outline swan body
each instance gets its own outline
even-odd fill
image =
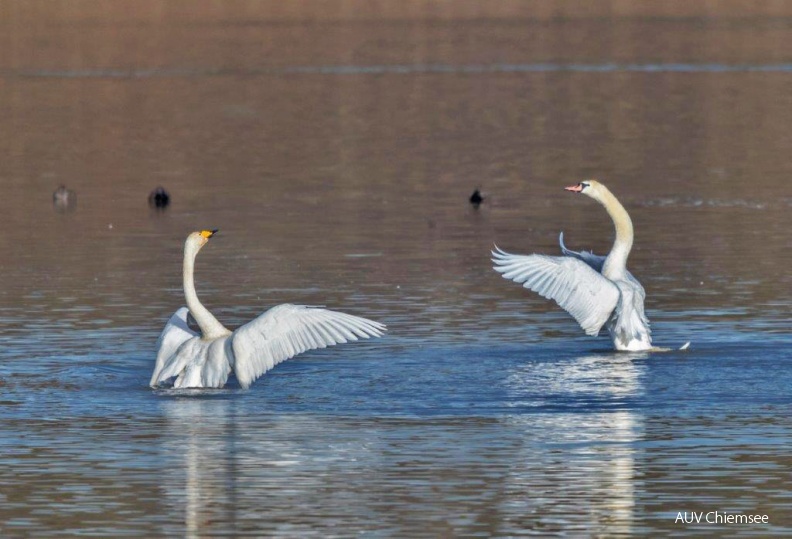
[[[156,387],[173,379],[173,388],[222,388],[233,371],[242,387],[246,389],[259,377],[279,363],[305,351],[364,338],[381,336],[386,329],[384,325],[367,319],[329,310],[299,305],[285,304],[274,307],[233,332],[224,327],[199,301],[194,286],[194,262],[198,252],[217,231],[204,231],[191,233],[185,241],[183,275],[186,306],[177,310],[167,322],[157,342],[158,351],[154,370],[150,382],[151,387]],[[199,324],[200,332],[195,331],[188,326],[188,314]]]
[[[652,346],[650,325],[644,311],[645,291],[636,278],[627,270],[626,263],[633,244],[633,225],[628,213],[614,195],[602,184],[594,180],[587,180],[565,190],[586,195],[601,203],[612,219],[616,230],[616,238],[609,254],[603,257],[584,251],[578,252],[567,249],[561,232],[559,242],[563,256],[529,255],[513,255],[497,248],[492,252],[494,267],[503,277],[516,282],[548,299],[552,299],[573,316],[588,335],[595,336],[606,326],[616,350],[627,351],[658,350]]]

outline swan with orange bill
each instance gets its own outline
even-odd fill
[[[253,320],[232,332],[221,324],[199,301],[194,286],[194,266],[196,255],[218,230],[204,230],[189,234],[184,246],[183,281],[186,307],[181,307],[168,321],[157,342],[158,353],[149,386],[155,387],[172,383],[173,388],[222,388],[233,371],[241,387],[246,389],[259,377],[279,363],[305,351],[382,335],[386,329],[383,324],[363,318],[330,310],[300,305],[284,304],[272,308]],[[188,324],[188,314],[192,315],[201,331],[193,331]]]
[[[546,298],[551,299],[573,316],[587,335],[597,336],[604,325],[607,329],[615,349],[621,351],[667,351],[671,349],[653,347],[649,321],[644,312],[645,291],[641,284],[627,269],[626,263],[632,247],[634,237],[632,221],[624,207],[605,185],[595,180],[587,180],[564,189],[571,192],[586,195],[604,206],[615,226],[616,236],[612,249],[606,257],[583,251],[579,252],[566,249],[561,232],[559,242],[563,256],[527,255],[510,254],[496,247],[492,253],[495,270],[505,278],[516,282]],[[689,342],[680,348],[687,349]]]

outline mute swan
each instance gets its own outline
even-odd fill
[[[182,307],[169,319],[157,342],[158,352],[150,383],[153,388],[175,377],[173,388],[219,388],[224,386],[230,373],[234,372],[241,386],[246,389],[259,377],[279,363],[305,351],[369,337],[382,336],[386,326],[377,322],[339,312],[299,305],[283,304],[272,308],[252,321],[232,332],[224,327],[200,302],[195,291],[193,275],[195,257],[217,230],[190,233],[185,243],[183,271],[184,290],[187,307]],[[189,328],[187,322],[188,313],[194,317],[200,328],[200,334]]]
[[[626,268],[627,259],[633,244],[633,225],[627,212],[614,195],[602,184],[595,180],[586,180],[565,190],[586,195],[602,204],[612,219],[616,229],[616,238],[608,256],[604,257],[588,252],[574,252],[565,247],[562,232],[559,241],[563,256],[557,257],[534,254],[526,256],[506,253],[497,247],[492,251],[494,267],[503,277],[514,281],[555,302],[573,316],[588,335],[597,336],[603,325],[607,325],[615,349],[620,351],[667,350],[652,347],[650,324],[644,312],[645,290]],[[687,349],[688,342],[681,349]]]

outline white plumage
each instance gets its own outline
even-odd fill
[[[279,363],[305,351],[382,335],[386,329],[384,325],[367,319],[325,309],[298,305],[284,304],[272,308],[255,319],[232,332],[223,327],[200,303],[195,292],[193,278],[194,259],[200,249],[216,231],[204,231],[191,234],[185,244],[184,275],[184,289],[188,307],[182,307],[169,319],[157,343],[158,352],[150,386],[156,387],[173,379],[173,388],[218,388],[224,386],[232,371],[243,388],[248,388],[252,382]],[[200,333],[192,330],[187,323],[187,314],[192,314],[201,329]]]
[[[385,329],[384,325],[370,320],[338,312],[299,305],[283,304],[273,308],[237,330],[230,338],[233,354],[236,359],[235,373],[241,385],[245,388],[254,380],[279,363],[305,351],[334,345],[364,338],[381,336]]]
[[[546,298],[554,300],[574,318],[588,335],[596,336],[602,327],[609,319],[621,297],[617,286],[580,260],[567,257],[554,257],[536,254],[530,255],[516,255],[507,253],[497,248],[492,252],[496,271],[502,273],[503,277],[519,283]]]
[[[516,255],[507,253],[496,247],[492,252],[494,267],[503,277],[514,281],[548,299],[552,299],[573,316],[588,335],[595,336],[606,325],[615,348],[624,351],[660,350],[652,347],[650,324],[644,313],[645,290],[626,268],[626,262],[633,243],[633,227],[629,215],[613,194],[602,184],[592,179],[565,189],[587,195],[601,203],[612,217],[616,230],[616,238],[611,252],[605,257],[586,252],[571,251],[564,245],[562,232],[559,241],[563,256],[558,257],[541,255]]]

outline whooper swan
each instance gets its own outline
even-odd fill
[[[158,340],[158,350],[155,367],[150,382],[153,388],[174,379],[173,388],[222,388],[226,383],[229,375],[233,372],[242,388],[248,388],[252,382],[279,363],[305,351],[382,335],[386,329],[383,324],[343,313],[300,305],[284,304],[274,307],[245,325],[232,332],[223,326],[200,302],[196,294],[193,274],[196,255],[218,230],[192,232],[187,238],[184,249],[183,282],[187,307],[180,308],[168,321]],[[187,322],[188,313],[192,315],[200,328],[200,334],[189,328]]]

